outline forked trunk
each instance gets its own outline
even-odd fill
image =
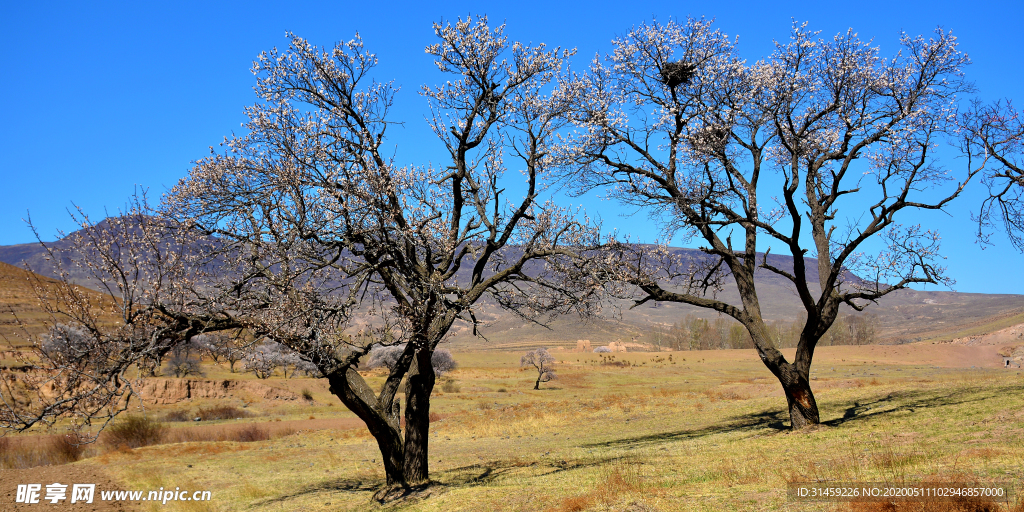
[[[407,362],[406,382],[404,439],[400,423],[401,411],[394,394],[386,391],[398,389],[386,386],[379,396],[371,389],[357,371],[350,367],[344,371],[328,375],[330,391],[341,399],[344,404],[366,423],[367,428],[376,440],[382,455],[387,481],[387,485],[373,496],[379,501],[386,502],[406,496],[412,489],[429,485],[428,447],[429,429],[429,398],[435,383],[435,374],[431,363],[432,349],[418,348]],[[396,377],[399,369],[395,369],[389,379]],[[399,380],[392,380],[396,387]]]
[[[795,430],[820,423],[818,408],[809,384],[809,378],[810,356],[813,351],[808,351],[806,347],[802,350],[798,350],[798,357],[803,356],[802,366],[788,362],[774,346],[761,340],[755,339],[755,346],[765,366],[776,376],[783,388],[786,397],[791,423],[791,428]]]
[[[375,396],[355,370],[349,368],[344,375],[337,373],[329,375],[330,391],[341,399],[343,403],[363,421],[376,440],[381,453],[386,476],[386,488],[382,490],[378,499],[382,499],[398,490],[408,489],[409,485],[405,470],[405,453],[401,433],[398,427],[397,407],[389,407],[385,410],[377,410]]]

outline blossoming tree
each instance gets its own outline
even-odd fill
[[[621,202],[649,212],[662,226],[667,237],[697,238],[708,258],[686,258],[666,250],[619,242],[606,251],[601,268],[582,275],[629,284],[622,292],[640,291],[638,302],[672,300],[714,310],[739,320],[751,335],[758,355],[783,386],[793,429],[821,421],[808,378],[815,347],[845,305],[860,311],[872,301],[916,283],[949,283],[939,260],[939,235],[934,231],[900,223],[911,211],[940,209],[960,194],[972,170],[957,181],[934,159],[936,145],[955,130],[956,94],[970,90],[961,73],[968,61],[951,34],[938,30],[931,39],[903,35],[901,52],[887,58],[851,31],[825,40],[798,23],[768,58],[750,64],[737,56],[734,42],[703,19],[643,24],[614,41],[614,51],[565,83],[566,94],[574,97],[575,138],[561,157],[581,190],[606,189]],[[773,344],[762,316],[754,271],[772,273],[789,281],[806,314],[794,361],[789,361]],[[793,256],[792,268],[775,267],[766,256],[771,251]],[[716,296],[727,284],[739,291],[739,303],[727,303]]]
[[[421,89],[431,108],[430,124],[448,158],[441,164],[399,166],[386,151],[395,87],[369,78],[377,61],[358,37],[325,50],[293,35],[287,50],[262,53],[254,65],[260,102],[246,109],[248,134],[225,139],[225,150],[200,161],[154,211],[138,200],[125,215],[94,226],[86,220],[76,255],[119,300],[108,307],[120,320],[115,327],[96,320],[86,297],[71,297],[65,308],[90,335],[94,355],[68,371],[69,364],[45,358],[37,375],[58,390],[56,406],[45,396],[9,403],[1,419],[8,428],[20,428],[70,415],[86,419],[115,416],[133,395],[128,373],[201,333],[236,333],[253,351],[267,338],[281,344],[312,364],[330,384],[330,390],[367,425],[382,454],[387,484],[376,496],[383,501],[428,483],[429,399],[436,379],[431,357],[456,321],[478,326],[473,306],[486,296],[524,318],[539,320],[546,313],[586,312],[589,290],[566,278],[565,269],[577,266],[579,252],[598,243],[598,231],[572,213],[540,199],[551,179],[552,136],[564,125],[566,104],[551,85],[569,51],[508,42],[502,26],[491,28],[486,18],[433,25],[438,42],[425,48],[441,72],[454,76],[442,86]],[[380,390],[373,390],[356,369],[373,346],[402,347]],[[506,158],[515,161],[522,174],[521,193],[507,194]],[[396,398],[405,379],[404,409]],[[207,344],[233,336],[211,336]]]

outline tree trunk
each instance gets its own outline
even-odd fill
[[[327,376],[332,394],[338,396],[346,406],[365,422],[368,429],[376,440],[381,453],[385,470],[387,487],[379,493],[378,500],[392,494],[395,489],[407,489],[409,485],[405,472],[405,456],[400,429],[397,424],[397,414],[392,404],[382,404],[383,409],[378,411],[376,397],[362,378],[354,369],[348,368],[344,375],[337,372]]]
[[[813,350],[808,350],[806,346],[798,351],[798,358],[802,357],[801,365],[788,362],[779,350],[770,343],[766,331],[759,329],[748,329],[755,343],[755,348],[766,367],[776,376],[782,386],[787,399],[788,409],[790,414],[791,428],[795,430],[820,423],[818,408],[809,384],[809,378],[810,360]]]
[[[787,400],[791,423],[791,428],[795,430],[820,423],[818,408],[807,378],[794,370],[787,373],[796,377],[781,380]]]
[[[431,364],[432,349],[422,348],[416,351],[415,361],[410,369],[406,399],[406,429],[404,450],[405,454],[405,475],[407,483],[413,487],[429,483],[428,447],[429,431],[429,400],[435,381],[435,374]]]
[[[540,379],[542,379],[539,376],[535,384],[534,390],[539,390],[539,385],[541,381]]]

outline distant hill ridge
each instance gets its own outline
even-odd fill
[[[959,293],[950,291],[903,290],[892,294],[867,307],[866,313],[876,315],[881,329],[879,336],[883,342],[900,343],[936,338],[952,337],[954,333],[977,328],[997,319],[1013,317],[1024,312],[1024,295]],[[670,326],[688,315],[709,318],[717,317],[719,313],[682,304],[650,303],[631,309],[631,301],[619,300],[610,305],[608,314],[583,327],[573,318],[558,319],[549,329],[526,323],[492,304],[479,304],[478,318],[491,324],[484,332],[489,338],[514,342],[520,339],[544,339],[553,342],[574,344],[576,339],[593,338],[595,342],[629,340],[630,336],[658,327]],[[757,269],[755,280],[763,315],[768,320],[791,321],[801,314],[802,308],[795,291],[788,280],[765,269]],[[46,252],[38,243],[0,246],[0,262],[21,267],[27,266],[33,271],[50,278],[57,277]],[[68,238],[76,234],[71,232],[66,238],[46,243],[63,256],[66,269],[75,283],[94,288],[98,287],[86,274],[72,265],[66,251],[72,246]],[[793,268],[793,257],[769,253],[767,262],[776,267],[790,272]],[[818,274],[816,259],[806,258],[807,278],[813,291],[817,289]],[[728,282],[724,291],[716,295],[720,300],[739,305],[739,295]],[[707,257],[701,250],[686,248],[670,248],[674,253],[697,260]],[[454,336],[461,343],[478,343],[465,331]],[[464,266],[460,278],[468,277],[470,269]],[[859,280],[850,273],[848,281]],[[5,286],[12,285],[7,281],[0,281]]]

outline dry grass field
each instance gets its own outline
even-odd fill
[[[779,387],[752,351],[592,354],[557,352],[559,379],[532,390],[535,375],[518,367],[519,352],[455,352],[461,367],[440,381],[433,400],[430,457],[434,488],[416,497],[382,507],[370,499],[384,477],[375,443],[356,418],[315,378],[258,380],[208,364],[206,380],[241,379],[253,384],[222,396],[186,399],[169,395],[136,413],[158,421],[164,429],[159,444],[134,448],[101,438],[69,465],[0,471],[0,510],[20,510],[12,502],[15,485],[58,478],[91,479],[128,490],[180,489],[213,491],[210,502],[107,504],[97,510],[285,510],[560,511],[605,510],[652,511],[699,510],[924,510],[843,503],[793,502],[787,496],[788,483],[814,480],[907,483],[935,480],[974,483],[1009,482],[1024,490],[1024,372],[1002,368],[994,345],[921,344],[897,346],[825,347],[817,351],[812,377],[824,424],[809,431],[790,433]],[[46,438],[8,437],[7,456],[46,445]],[[1013,500],[1001,507],[991,505],[933,510],[1008,510],[1019,505]],[[258,399],[265,387],[277,389],[272,399]],[[206,414],[206,421],[167,421]],[[54,447],[35,450],[60,455]]]

